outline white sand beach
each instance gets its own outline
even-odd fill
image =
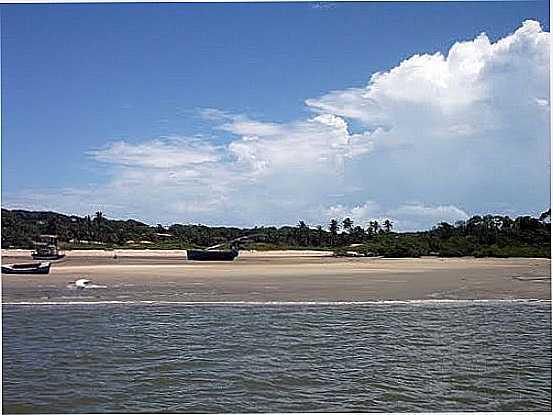
[[[108,289],[87,292],[87,296],[100,300],[128,299],[186,301],[353,301],[443,299],[550,299],[550,260],[526,258],[414,258],[393,259],[373,258],[339,258],[330,256],[328,252],[302,251],[240,252],[240,256],[233,262],[202,262],[186,261],[183,251],[125,250],[99,251],[68,251],[64,259],[54,262],[49,275],[2,275],[2,301],[44,301],[72,297],[66,291],[67,284],[79,278],[89,279],[100,285],[106,285]],[[3,251],[2,263],[31,262],[30,251]]]

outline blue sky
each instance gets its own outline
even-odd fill
[[[421,86],[409,96],[433,97],[434,89],[400,74],[376,86],[384,89],[383,95],[368,101],[389,109],[380,115],[361,101],[372,74],[393,70],[416,55],[429,57],[440,51],[445,57],[456,42],[473,41],[484,31],[491,45],[513,34],[529,19],[542,26],[519,32],[520,42],[533,42],[549,30],[549,9],[546,1],[519,2],[371,3],[155,4],[3,5],[1,9],[2,53],[2,206],[53,210],[86,215],[100,208],[111,217],[133,217],[153,223],[183,222],[242,225],[295,223],[301,217],[312,223],[325,222],[329,216],[352,215],[358,222],[391,216],[404,230],[425,227],[440,219],[453,220],[483,212],[534,213],[546,208],[549,200],[548,139],[549,93],[536,57],[539,49],[521,61],[514,47],[505,52],[474,53],[482,63],[472,96],[465,98],[463,88],[444,80],[447,91],[432,102],[422,99],[413,105],[395,92]],[[451,116],[463,137],[434,138],[437,114]],[[512,57],[507,79],[492,68]],[[431,60],[415,63],[430,73],[442,63]],[[472,80],[473,74],[442,73],[435,76]],[[531,85],[526,65],[535,70],[542,84]],[[520,91],[527,101],[539,102],[538,107],[519,108]],[[512,94],[505,98],[498,85],[513,85]],[[488,105],[473,115],[468,109],[485,100]],[[439,112],[417,111],[438,101]],[[428,172],[424,171],[436,161],[439,166]],[[482,50],[500,50],[486,44]],[[490,118],[473,121],[487,113]]]

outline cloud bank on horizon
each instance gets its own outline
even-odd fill
[[[110,174],[108,183],[81,190],[65,189],[54,198],[45,195],[38,203],[46,208],[87,214],[100,206],[110,216],[123,217],[133,216],[154,222],[185,222],[232,225],[295,224],[300,218],[311,224],[324,223],[332,217],[351,217],[358,224],[366,224],[369,220],[390,218],[400,230],[426,229],[441,221],[453,222],[477,213],[535,213],[549,205],[550,149],[549,34],[535,21],[525,21],[515,32],[493,43],[484,33],[472,40],[456,42],[445,56],[441,53],[414,55],[389,70],[372,74],[367,85],[328,92],[322,96],[306,99],[305,104],[311,115],[307,118],[285,123],[262,121],[218,109],[203,109],[200,115],[214,126],[217,137],[162,137],[141,142],[112,142],[89,153]]]

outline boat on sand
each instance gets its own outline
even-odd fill
[[[40,235],[39,241],[35,242],[35,251],[31,254],[33,259],[42,260],[57,260],[62,258],[66,255],[58,248],[58,240],[56,235]]]
[[[14,264],[10,264],[2,265],[1,270],[2,274],[48,274],[50,269],[50,262],[42,262],[38,263],[32,263]]]
[[[238,250],[187,250],[187,260],[204,261],[231,261],[235,259],[238,255]]]
[[[240,244],[249,240],[252,240],[259,237],[265,237],[265,234],[252,234],[233,239],[233,240],[212,246],[202,250],[186,250],[188,260],[197,261],[233,261],[239,254]],[[225,250],[217,249],[230,244],[230,249]]]

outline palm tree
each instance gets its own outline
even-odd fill
[[[339,225],[337,220],[336,219],[332,219],[330,222],[329,226],[329,230],[331,234],[331,245],[334,245],[337,234],[339,229]]]
[[[545,212],[541,213],[540,218],[539,216],[539,221],[543,222],[551,219],[551,208],[550,208]]]
[[[388,219],[386,219],[383,224],[384,228],[387,233],[389,233],[393,227],[393,223]]]
[[[374,221],[369,223],[372,224],[372,227],[374,234],[377,234],[380,228],[380,226],[377,220]]]
[[[343,231],[346,232],[351,233],[353,226],[353,221],[348,217],[343,220],[342,225]]]
[[[304,221],[300,220],[297,226],[298,226],[298,241],[300,245],[304,246],[308,245],[308,232],[309,228],[308,227],[305,223]]]
[[[94,221],[96,225],[97,231],[96,235],[97,237],[96,239],[101,242],[102,241],[101,236],[102,238],[102,229],[103,219],[103,215],[101,211],[97,211],[95,214],[95,216]]]

